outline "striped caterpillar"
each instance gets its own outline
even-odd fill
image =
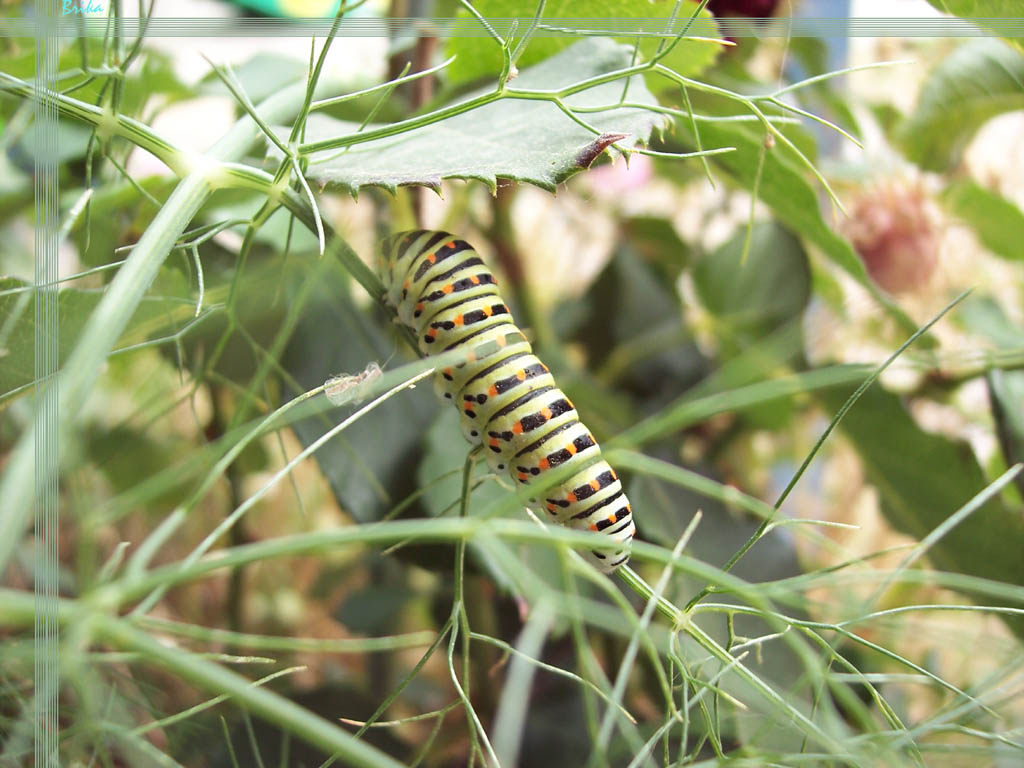
[[[438,371],[434,383],[439,395],[454,402],[459,411],[461,431],[472,445],[484,445],[488,466],[496,473],[509,473],[517,483],[528,485],[549,469],[573,467],[577,470],[543,494],[548,519],[574,529],[598,531],[613,539],[617,547],[587,552],[587,559],[603,572],[610,572],[627,561],[635,530],[630,506],[615,472],[602,458],[600,449],[590,431],[581,423],[573,404],[555,384],[549,370],[535,355],[498,292],[495,277],[469,244],[449,233],[419,230],[398,233],[384,242],[380,270],[386,290],[385,302],[396,310],[400,322],[415,332],[421,352],[429,356],[468,345],[466,361]]]

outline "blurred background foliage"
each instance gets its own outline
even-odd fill
[[[878,734],[836,697],[849,739],[872,732],[883,764],[1013,765],[1024,755],[1020,638],[1024,630],[1024,477],[1017,475],[952,525],[949,518],[1024,457],[1024,59],[1017,39],[742,37],[730,44],[684,39],[663,63],[679,75],[754,99],[830,69],[904,59],[910,63],[855,71],[779,95],[777,137],[756,120],[688,119],[749,116],[748,104],[648,72],[571,104],[611,104],[621,91],[635,108],[579,115],[656,153],[605,151],[588,170],[577,160],[590,135],[547,103],[505,100],[414,131],[312,156],[307,171],[322,219],[372,267],[379,237],[413,223],[453,231],[473,243],[496,271],[513,313],[601,443],[618,455],[642,540],[671,549],[702,509],[686,554],[766,589],[797,620],[838,625],[881,609],[896,613],[856,624],[861,643],[828,634],[837,656],[822,655],[838,681],[849,663],[873,680],[909,731]],[[375,361],[389,371],[415,359],[395,325],[333,253],[320,257],[317,236],[282,208],[249,230],[268,198],[258,189],[220,189],[204,203],[136,309],[65,444],[60,489],[60,591],[72,606],[117,580],[144,541],[154,547],[140,567],[175,566],[248,499],[255,500],[216,543],[226,548],[395,520],[458,517],[466,449],[454,415],[423,383],[381,404],[278,478],[290,461],[362,405],[321,405],[241,446],[246,431],[296,396]],[[470,542],[463,580],[453,569],[453,541],[399,541],[390,546],[341,546],[243,564],[119,606],[148,638],[258,678],[284,671],[267,688],[352,731],[373,715],[434,640],[460,593],[476,638],[461,674],[473,674],[472,704],[486,731],[496,727],[516,663],[503,644],[524,644],[541,584],[590,598],[583,623],[558,615],[533,651],[547,664],[609,688],[630,639],[614,629],[616,604],[591,584],[567,579],[558,548],[488,538]],[[330,754],[290,735],[284,722],[211,697],[176,664],[147,664],[142,640],[131,650],[113,640],[77,645],[73,633],[62,658],[62,765],[322,765]],[[152,38],[121,76],[101,38],[60,49],[61,91],[83,102],[111,107],[198,153],[245,113],[199,54],[227,62],[253,104],[307,77],[308,44],[297,36],[281,44]],[[146,152],[63,116],[59,124],[60,230],[59,352],[65,360],[127,254],[158,215],[177,181]],[[309,120],[306,142],[368,131],[490,91],[502,68],[501,50],[490,37],[337,39],[329,70],[351,93],[456,58],[433,76],[336,104]],[[32,418],[36,316],[32,286],[33,168],[32,103],[0,93],[3,153],[0,157],[0,448],[10,451]],[[518,765],[631,765],[637,744],[624,735],[595,750],[593,698],[577,679],[537,671],[519,722]],[[394,724],[360,736],[404,764],[467,765],[475,747],[442,658],[434,656],[383,715]],[[35,542],[29,533],[3,575],[8,608],[0,607],[0,761],[25,764],[31,741],[31,621],[13,598],[32,589]],[[785,712],[734,708],[723,691],[719,716],[690,723],[689,737],[654,750],[659,764],[795,755],[801,746],[771,730]],[[658,42],[545,36],[525,47],[509,87],[559,87],[654,56]],[[748,664],[786,696],[822,708],[804,660],[782,641],[761,640]],[[857,384],[966,288],[972,292],[896,360],[848,412],[791,494],[786,486]],[[667,716],[654,664],[638,660],[622,698],[644,742]],[[665,17],[667,3],[582,0],[546,3],[545,18]],[[701,19],[814,13],[796,2],[710,2]],[[731,646],[770,632],[767,622],[726,612],[707,619],[708,631]],[[470,15],[458,2],[365,4],[360,15]],[[30,39],[4,38],[3,72],[30,81],[36,52]],[[508,489],[477,471],[468,510],[475,517],[508,501]],[[474,6],[485,18],[534,17],[535,3],[481,0]],[[682,607],[702,590],[704,579],[677,574],[664,595]],[[1000,4],[936,2],[939,11],[975,16],[1010,15]],[[769,533],[738,491],[769,506],[784,498]],[[262,145],[243,160],[273,173],[281,154]],[[877,728],[883,710],[860,680],[854,685]],[[735,151],[685,161],[667,155],[727,147]],[[661,569],[638,556],[633,564],[653,584]],[[206,487],[203,480],[234,445],[240,448]],[[830,386],[799,383],[837,373]],[[174,518],[170,537],[152,536]]]

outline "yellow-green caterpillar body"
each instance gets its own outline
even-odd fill
[[[587,552],[587,559],[606,573],[626,563],[635,531],[631,508],[615,471],[607,464],[594,437],[581,421],[572,403],[557,386],[548,368],[534,355],[530,344],[516,325],[498,291],[495,276],[468,243],[446,232],[415,230],[397,234],[384,242],[380,273],[387,290],[385,301],[397,311],[399,321],[415,332],[422,353],[429,355],[466,347],[467,361],[437,371],[435,386],[441,396],[454,402],[460,413],[462,433],[471,444],[483,445],[491,471],[510,474],[517,483],[529,485],[553,468],[576,468],[565,480],[546,490],[538,502],[548,519],[575,529],[598,531],[613,539],[615,546]]]

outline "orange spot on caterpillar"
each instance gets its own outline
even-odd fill
[[[480,283],[480,277],[475,275],[470,278],[472,284],[475,285],[479,285]]]
[[[436,253],[432,253],[427,256],[426,260],[429,264],[433,265],[436,261]]]
[[[518,476],[520,480],[525,482],[527,476],[524,472],[520,472],[519,471]]]
[[[550,467],[547,457],[540,459],[539,466],[542,471],[548,469]]]
[[[516,434],[522,434],[523,430],[523,426],[521,421],[517,421],[513,426],[513,430],[512,431]]]
[[[575,502],[577,500],[576,496],[574,492],[570,492],[567,497],[567,499],[570,504]]]
[[[445,246],[446,248],[451,249],[455,248],[455,242],[453,241],[449,241]]]
[[[488,389],[488,394],[492,397],[497,395],[497,388],[495,385],[491,385]]]
[[[493,447],[498,447],[499,443],[498,439],[496,438],[491,438],[490,441],[490,445]]]
[[[550,420],[553,415],[552,411],[548,407],[542,408],[541,414],[544,416],[545,420]]]
[[[575,445],[576,444],[571,443],[567,445],[566,449],[570,455],[574,455],[577,453],[577,449]]]
[[[525,370],[520,369],[516,374],[516,378],[521,382],[525,380],[526,378],[526,374]]]
[[[454,288],[452,284],[447,284],[442,288],[442,292],[445,294],[449,294],[453,292]]]
[[[482,311],[486,317],[488,317],[492,316],[493,312],[493,308],[491,307],[485,307]]]
[[[464,316],[461,314],[457,314],[453,320],[454,324],[457,326],[462,326],[464,323]]]
[[[600,489],[600,483],[597,479],[593,479],[589,484],[591,488],[595,491],[601,490]]]
[[[596,524],[591,524],[590,526],[590,530],[596,532],[598,531],[598,528]]]
[[[613,513],[607,517],[608,522],[613,523],[617,521],[617,515]]]

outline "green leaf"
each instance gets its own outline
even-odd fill
[[[866,390],[855,407],[848,412],[840,425],[860,455],[868,479],[878,490],[882,513],[896,529],[918,539],[925,537],[957,510],[987,486],[988,482],[968,443],[923,431],[914,421],[897,397],[876,385]],[[1017,511],[1008,509],[997,495],[937,541],[927,554],[937,568],[1017,585],[1024,584],[1024,520]],[[834,389],[821,392],[821,398],[831,412],[838,411],[849,395],[848,389]]]
[[[464,464],[471,448],[460,432],[458,411],[449,402],[434,400],[440,412],[425,436],[423,455],[415,474],[417,487],[424,490],[422,501],[431,517],[451,517],[459,515]],[[494,475],[487,477],[488,469],[479,461],[472,476],[476,488],[471,490],[468,511],[470,516],[508,499],[514,492],[509,479],[502,487]],[[516,576],[507,572],[506,566],[490,555],[486,546],[470,540],[470,549],[477,563],[504,589],[516,592]],[[557,560],[548,548],[519,546],[516,550],[516,554],[523,567],[535,572],[549,573],[552,578],[558,573]],[[507,516],[521,520],[524,514],[521,509],[514,509]]]
[[[1002,452],[1007,466],[1024,460],[1024,371],[992,369],[987,372],[985,377],[993,419]],[[1000,306],[990,297],[973,298],[965,302],[959,315],[962,323],[969,331],[986,338],[996,347],[1003,350],[1024,350],[1024,328],[1014,325]],[[1016,484],[1024,495],[1024,477],[1017,475]]]
[[[962,181],[954,184],[945,190],[943,198],[951,213],[958,217],[971,227],[983,245],[995,254],[1010,260],[1024,260],[1024,246],[1021,242],[1021,235],[1024,231],[1024,213],[1012,202],[972,181]]]
[[[659,12],[648,0],[554,0],[545,5],[542,24],[554,27],[586,28],[586,19],[648,19],[655,16],[668,17],[672,5],[666,3]],[[466,36],[449,39],[446,53],[458,57],[446,71],[452,82],[465,82],[489,76],[498,76],[502,70],[503,54],[497,42],[489,36],[471,37]],[[683,76],[698,75],[715,61],[722,46],[714,42],[682,39],[661,62]],[[536,0],[480,0],[473,5],[487,19],[517,18],[521,20],[517,34],[521,36],[528,27],[522,20],[532,20],[537,10]],[[520,69],[537,63],[567,48],[575,40],[571,35],[541,36],[534,34],[517,62]],[[675,30],[681,29],[697,8],[697,3],[687,0],[680,4]],[[645,59],[651,57],[658,47],[659,39],[648,38],[641,41],[640,52]],[[714,16],[705,9],[698,18],[709,21]],[[469,12],[462,10],[459,15],[463,18],[470,18]],[[513,51],[521,37],[512,40]],[[633,44],[636,40],[623,38],[624,42]]]
[[[807,257],[799,240],[789,231],[773,222],[757,222],[751,232],[748,252],[744,255],[744,246],[748,233],[745,226],[716,251],[705,254],[693,269],[694,285],[703,304],[716,318],[718,335],[730,357],[780,326],[799,317],[809,301],[811,280]]]
[[[1024,56],[1003,42],[988,39],[975,41],[958,48],[931,73],[922,90],[915,110],[898,132],[898,137],[907,158],[925,170],[940,172],[948,170],[957,164],[965,148],[978,129],[991,118],[1006,112],[1024,109]]]
[[[935,8],[946,13],[973,21],[980,27],[998,32],[1002,31],[999,25],[985,22],[994,19],[1018,19],[1022,14],[1021,0],[926,0]],[[1012,42],[1024,50],[1024,38],[1004,38]]]
[[[154,477],[177,461],[182,453],[194,447],[174,435],[164,435],[159,441],[144,431],[122,424],[109,428],[91,423],[82,434],[83,450],[93,464],[100,470],[117,493],[130,493],[145,479]],[[179,503],[188,486],[187,480],[175,478],[177,482],[163,487],[147,498],[145,507],[147,512],[168,511],[174,503]]]
[[[137,241],[159,211],[149,200],[142,197],[134,185],[125,180],[96,187],[87,209],[77,219],[72,229],[72,238],[79,251],[79,256],[84,266],[91,267],[111,263],[126,255],[114,253],[116,248],[132,244]],[[176,180],[170,176],[151,176],[136,180],[136,184],[158,200],[164,199],[173,190]],[[82,189],[74,189],[61,204],[70,208],[81,194]]]
[[[462,483],[462,468],[471,447],[460,432],[458,412],[449,401],[435,400],[436,410],[440,411],[426,435],[423,458],[416,471],[418,487],[426,489],[422,501],[432,517],[457,515]],[[471,493],[470,513],[487,508],[490,504],[507,498],[511,492],[489,479]],[[474,476],[478,481],[488,470],[478,467]]]
[[[34,365],[36,328],[35,317],[35,297],[28,283],[12,278],[1,278],[0,283],[0,400],[17,390],[28,387],[35,381]],[[185,303],[177,296],[149,296],[144,299],[133,316],[119,342],[119,348],[141,342],[155,335],[161,335],[188,322],[194,314],[194,305]],[[61,366],[72,350],[88,318],[102,297],[103,292],[72,289],[60,290],[57,296],[58,327],[60,331],[58,342],[58,358]]]
[[[1024,347],[1024,330],[1014,325],[997,302],[989,296],[971,296],[963,302],[957,316],[960,322],[969,332],[989,339],[997,348],[1008,349],[1019,349]]]
[[[866,287],[894,320],[911,334],[918,327],[902,310],[880,294],[868,276],[863,263],[848,240],[829,227],[822,216],[815,191],[805,177],[805,167],[788,147],[777,142],[769,151],[764,149],[764,130],[758,123],[699,123],[701,147],[734,146],[737,151],[713,156],[713,162],[727,172],[736,183],[750,191],[757,187],[757,197],[771,208],[778,220],[800,237],[817,247],[832,261]],[[676,126],[676,134],[687,150],[697,149],[697,141],[687,120],[679,120]],[[785,126],[783,132],[809,157],[801,144],[807,140],[805,132],[796,126]],[[758,168],[762,151],[764,159],[759,182]]]
[[[668,221],[651,217],[630,219],[624,226],[623,237],[612,257],[585,295],[561,307],[563,315],[573,314],[572,340],[582,343],[587,353],[588,369],[597,371],[597,378],[607,384],[611,382],[638,398],[647,412],[654,410],[707,374],[707,365],[684,323],[681,301],[675,286],[688,257],[688,249]],[[607,403],[591,403],[591,409],[598,417],[618,415],[620,423],[607,425],[616,432],[629,422],[628,410],[609,399]],[[580,408],[600,393],[595,391],[591,396],[577,392],[573,396]],[[581,390],[599,386],[581,375],[577,385]]]
[[[782,354],[765,338],[782,326],[788,326],[790,338],[796,338],[800,318],[811,296],[811,274],[806,254],[799,240],[790,232],[774,222],[760,222],[755,225],[750,237],[749,250],[744,260],[745,226],[716,251],[704,255],[693,270],[694,286],[702,303],[716,319],[714,329],[723,358],[732,360],[743,354],[754,370],[766,376],[779,367],[798,362],[803,347],[799,344],[782,345]],[[742,415],[761,429],[781,429],[793,419],[793,398],[783,398],[741,410]]]
[[[234,74],[252,103],[257,104],[283,88],[305,78],[308,68],[306,61],[293,57],[272,53],[260,52],[233,69]],[[217,75],[211,71],[200,82],[202,92],[219,95],[229,95],[228,89]]]
[[[1024,410],[1021,406],[1024,401],[1024,371],[1007,371],[995,369],[986,373],[986,381],[999,443],[1007,465],[1024,462]],[[1024,495],[1024,477],[1018,475],[1015,480],[1020,492]]]
[[[531,183],[549,190],[586,167],[613,139],[599,138],[569,118],[551,101],[502,99],[426,126],[353,146],[347,153],[335,149],[313,154],[307,175],[311,179],[356,193],[364,186],[378,186],[393,191],[398,185],[421,185],[438,188],[442,178],[479,179],[495,190],[498,177]],[[563,87],[629,65],[631,50],[606,39],[589,39],[580,42],[555,57],[521,74],[514,83],[517,88],[547,89]],[[586,115],[589,123],[606,134],[628,134],[618,145],[627,148],[648,140],[652,131],[667,124],[660,115],[640,109],[615,109]],[[307,142],[354,134],[359,125],[314,114],[307,124]],[[570,106],[616,104],[623,93],[623,82],[613,82],[593,87],[564,100]],[[656,104],[641,78],[631,78],[627,98],[632,102]],[[469,95],[470,99],[492,92],[488,89]],[[366,126],[365,132],[382,126]]]
[[[315,459],[328,480],[340,506],[360,523],[378,521],[407,496],[417,490],[414,471],[420,460],[424,432],[436,416],[438,406],[428,379],[409,392],[405,392],[351,425],[316,452]],[[329,377],[344,373],[358,373],[374,360],[384,368],[396,349],[395,339],[351,300],[351,281],[338,262],[303,277],[317,282],[282,355],[281,366],[295,378],[301,392],[323,384]],[[333,425],[352,415],[362,405],[353,403],[296,423],[294,430],[304,445],[311,444]],[[250,290],[245,301],[264,315],[271,302],[271,294],[259,295]],[[422,516],[422,507],[414,507],[408,514]]]

